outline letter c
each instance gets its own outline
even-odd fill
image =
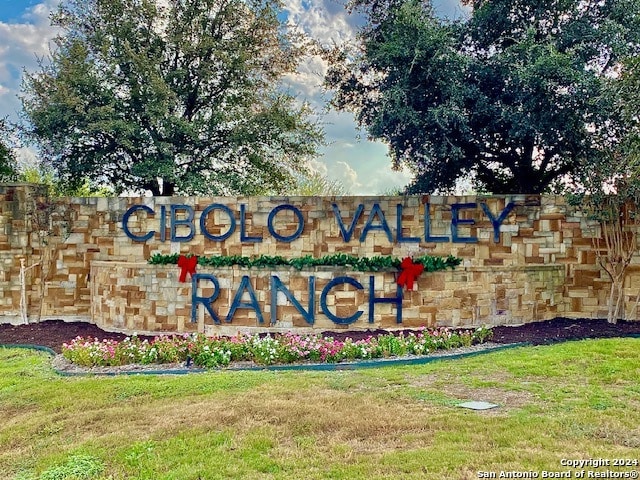
[[[153,230],[142,236],[133,234],[129,229],[128,224],[129,218],[135,211],[139,210],[143,210],[149,214],[153,215],[155,213],[153,209],[146,205],[142,204],[138,204],[129,208],[125,213],[122,221],[123,229],[126,235],[130,238],[135,241],[141,242],[145,242],[152,238],[156,234]]]
[[[332,288],[341,284],[348,284],[359,290],[363,290],[364,289],[363,285],[356,280],[350,277],[336,277],[327,284],[322,291],[320,299],[322,312],[331,320],[336,324],[347,325],[355,322],[363,314],[363,310],[359,310],[349,317],[340,317],[332,313],[329,309],[326,302],[327,296]]]

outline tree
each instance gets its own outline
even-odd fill
[[[14,181],[17,175],[16,170],[16,163],[15,156],[9,146],[8,136],[9,134],[9,130],[5,120],[0,119],[0,182],[7,182]]]
[[[638,249],[638,234],[640,230],[640,161],[628,155],[625,150],[621,150],[598,162],[584,165],[579,176],[579,182],[568,196],[569,203],[586,213],[590,219],[597,222],[599,229],[593,237],[593,249],[596,255],[597,263],[606,273],[612,283],[608,298],[608,307],[607,318],[610,323],[616,323],[619,318],[626,318],[624,295],[624,286],[628,268]],[[636,309],[640,300],[640,290],[636,295]]]
[[[623,116],[629,123],[640,121],[640,57],[631,57],[624,62],[623,67],[620,73],[618,88],[614,92],[614,97],[619,100],[618,107],[622,112]],[[640,133],[637,129],[629,129],[624,137],[623,148],[627,155],[637,162],[640,162]]]
[[[287,193],[288,195],[295,196],[345,196],[349,195],[348,189],[338,180],[330,180],[325,176],[317,172],[312,172],[308,174],[299,176],[296,184],[292,190]]]
[[[616,148],[603,153],[594,161],[585,161],[577,171],[568,198],[570,203],[588,214],[589,218],[597,222],[599,230],[593,237],[593,245],[598,265],[605,271],[611,282],[611,287],[609,293],[607,318],[610,323],[616,323],[618,319],[627,317],[624,288],[628,268],[634,256],[638,251],[638,235],[640,231],[640,150],[638,129],[630,129],[623,132]],[[611,101],[626,120],[631,123],[637,122],[640,111],[640,63],[638,58],[627,58],[621,66],[616,82],[610,84],[608,90],[603,93],[611,97]],[[636,309],[640,303],[640,290],[636,295]]]
[[[430,1],[410,0],[354,0],[352,8],[364,14],[367,22],[360,32],[358,47],[332,49],[328,56],[331,65],[326,77],[327,86],[336,90],[331,103],[340,110],[352,111],[370,137],[386,142],[395,168],[405,163],[416,173],[410,192],[451,191],[460,177],[471,176],[478,190],[496,193],[540,193],[548,190],[587,160],[593,160],[618,144],[626,130],[638,128],[638,117],[632,122],[622,117],[611,96],[603,94],[615,78],[622,59],[640,52],[640,2],[636,0],[478,0],[471,2],[472,11],[468,19],[451,21],[437,18]]]
[[[315,154],[323,136],[308,107],[280,88],[282,78],[293,71],[306,49],[304,39],[289,32],[277,17],[280,5],[277,0],[71,0],[62,4],[51,22],[62,29],[50,58],[36,74],[26,76],[23,92],[23,107],[30,124],[29,135],[38,145],[45,162],[53,167],[60,179],[71,186],[88,178],[98,184],[111,186],[117,194],[126,191],[151,191],[154,195],[191,194],[256,194],[269,187],[281,192],[294,183],[294,174],[305,169],[305,157]]]

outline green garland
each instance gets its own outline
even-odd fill
[[[283,266],[292,267],[298,270],[320,266],[327,266],[346,267],[356,271],[378,271],[388,269],[400,269],[401,259],[389,256],[359,257],[342,253],[338,253],[317,258],[307,255],[302,257],[287,259],[281,256],[275,256],[261,255],[256,257],[234,256],[221,256],[199,257],[198,264],[202,266],[219,267],[229,267],[233,266],[266,268]],[[453,269],[461,263],[462,259],[450,255],[446,257],[437,257],[427,255],[413,258],[413,262],[423,264],[426,272],[435,272],[449,268]],[[155,253],[147,263],[155,265],[168,265],[177,264],[180,254],[163,255]]]

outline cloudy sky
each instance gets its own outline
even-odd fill
[[[323,149],[320,156],[313,164],[314,168],[331,179],[341,181],[351,194],[379,194],[407,184],[411,178],[407,172],[395,172],[391,170],[386,146],[380,143],[368,141],[364,132],[358,130],[351,114],[329,112],[323,116],[328,146]],[[14,121],[18,118],[20,107],[18,96],[23,71],[36,71],[39,59],[46,58],[54,32],[49,23],[49,14],[60,0],[0,0],[0,118],[8,117]],[[285,0],[289,20],[300,26],[311,36],[324,42],[340,43],[353,38],[357,19],[348,16],[340,0]],[[301,66],[299,75],[291,79],[292,87],[299,91],[300,97],[308,100],[321,112],[327,100],[320,87],[325,66],[317,58]],[[458,16],[462,11],[457,0],[434,0],[438,14],[449,17]],[[22,151],[22,156],[28,156],[30,151]]]

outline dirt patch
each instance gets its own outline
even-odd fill
[[[11,345],[37,345],[50,348],[59,354],[62,348],[62,344],[70,341],[78,336],[86,338],[110,339],[121,341],[129,335],[113,332],[107,332],[93,324],[85,322],[65,322],[61,320],[48,320],[42,322],[23,325],[18,325],[0,324],[0,344]],[[151,339],[154,337],[144,336],[138,336],[142,339]]]
[[[471,401],[483,401],[493,403],[499,405],[500,409],[485,410],[484,413],[491,415],[499,413],[502,414],[514,408],[520,408],[533,402],[535,397],[531,392],[510,390],[501,388],[498,386],[474,387],[466,385],[447,375],[443,376],[436,374],[430,375],[422,375],[418,377],[413,377],[409,379],[409,384],[414,387],[435,389],[449,397],[456,399],[460,402]],[[499,374],[485,379],[498,383],[510,381],[514,378],[506,374]]]
[[[530,323],[519,326],[500,326],[493,329],[494,335],[492,341],[501,344],[527,342],[535,345],[555,343],[560,341],[593,338],[611,338],[635,335],[640,335],[640,321],[620,321],[616,324],[609,323],[604,319],[579,319],[557,318],[552,320]]]
[[[447,395],[454,398],[460,399],[460,401],[481,401],[493,403],[498,405],[502,408],[491,412],[504,412],[514,408],[520,408],[533,402],[536,399],[532,393],[524,391],[514,391],[502,389],[495,387],[482,387],[474,388],[458,383],[453,383],[443,387],[442,391]]]

